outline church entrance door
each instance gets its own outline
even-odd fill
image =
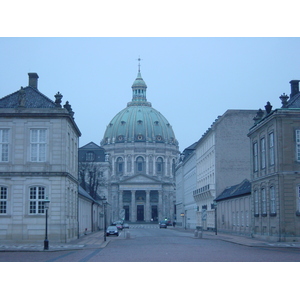
[[[137,205],[137,221],[144,221],[144,205]]]

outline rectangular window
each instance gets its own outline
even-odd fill
[[[30,190],[30,194],[29,213],[32,214],[44,214],[45,212],[44,202],[45,198],[45,188],[43,187],[31,187]]]
[[[300,130],[296,130],[296,157],[297,161],[300,161]]]
[[[7,212],[7,188],[5,187],[0,187],[0,214],[6,214]]]
[[[241,226],[244,226],[244,213],[245,212],[241,211]]]
[[[261,197],[262,211],[262,215],[265,216],[266,216],[267,212],[266,196],[266,191],[264,187],[262,190],[261,188]]]
[[[274,186],[271,186],[269,191],[270,193],[270,213],[271,215],[275,215],[276,213],[276,205],[275,194],[275,190]]]
[[[300,186],[298,186],[297,189],[297,209],[299,213],[300,211]]]
[[[274,143],[274,134],[273,132],[269,134],[269,161],[270,165],[274,165],[275,164],[275,160]]]
[[[260,144],[261,148],[261,167],[263,170],[266,166],[266,155],[265,142],[265,138],[262,138],[261,141],[261,146]]]
[[[253,145],[253,164],[254,172],[257,172],[258,170],[258,145],[256,141]]]
[[[255,216],[258,216],[259,214],[259,207],[258,196],[258,192],[256,189],[254,192],[254,212]]]
[[[137,164],[138,172],[142,172],[143,170],[143,163],[139,162]]]
[[[246,227],[250,226],[249,225],[249,216],[248,209],[245,213],[246,217],[245,215],[246,219]]]
[[[46,129],[31,129],[30,132],[30,161],[35,162],[45,162],[46,160]]]
[[[9,158],[8,156],[9,148],[9,129],[0,129],[0,162],[8,162]]]

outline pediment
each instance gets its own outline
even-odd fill
[[[120,184],[161,184],[161,181],[152,177],[142,174],[138,174],[131,177],[124,179],[120,181]]]

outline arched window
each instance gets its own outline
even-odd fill
[[[120,156],[117,160],[116,165],[116,173],[118,174],[122,174],[124,170],[124,163],[122,158]]]
[[[140,156],[138,158],[137,156],[136,163],[136,172],[139,173],[144,173],[145,171],[144,158]]]
[[[175,176],[175,171],[176,163],[174,158],[172,161],[172,174],[174,178]]]
[[[157,160],[156,165],[156,173],[161,175],[162,173],[163,175],[163,160],[160,156]]]

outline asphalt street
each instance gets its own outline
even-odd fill
[[[107,237],[105,242],[100,233],[86,237],[85,244],[81,244],[81,240],[72,243],[59,250],[52,248],[52,251],[42,251],[33,249],[30,251],[12,251],[8,248],[4,251],[0,251],[0,261],[3,262],[300,262],[300,249],[287,244],[264,243],[250,239],[248,243],[234,241],[234,237],[225,239],[221,235],[217,236],[213,234],[204,234],[202,238],[195,236],[194,231],[188,230],[182,230],[173,228],[161,229],[153,225],[136,225],[122,232],[119,237],[113,236]]]

